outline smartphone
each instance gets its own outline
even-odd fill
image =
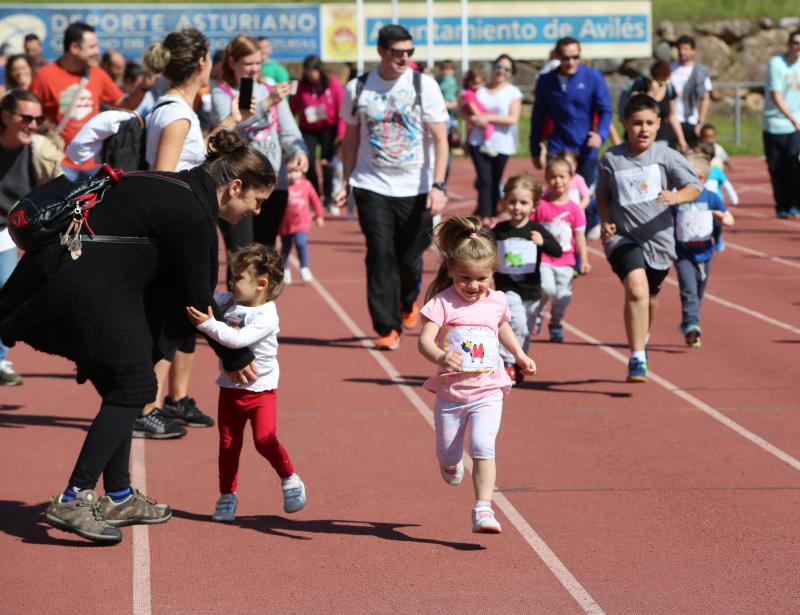
[[[289,82],[290,89],[289,90],[289,95],[295,95],[297,92],[298,85],[298,81],[297,80],[293,80]]]
[[[239,101],[238,106],[240,110],[249,110],[251,106],[253,93],[253,86],[254,80],[250,77],[243,77],[240,82],[239,89]]]

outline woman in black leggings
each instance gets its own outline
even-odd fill
[[[90,381],[102,398],[100,410],[89,429],[65,491],[52,499],[44,518],[51,525],[97,542],[116,543],[121,540],[120,525],[165,523],[173,514],[168,506],[159,504],[132,488],[128,471],[133,419],[157,395],[153,365],[194,329],[184,314],[185,306],[193,306],[205,312],[213,303],[217,274],[217,217],[232,223],[257,212],[276,184],[276,175],[268,160],[229,131],[220,131],[210,138],[210,152],[202,165],[179,173],[147,173],[124,176],[109,188],[89,215],[93,235],[105,237],[103,242],[84,236],[82,252],[76,261],[58,242],[25,254],[0,294],[0,338],[9,346],[20,340],[39,350],[75,361],[78,382]],[[248,349],[230,350],[211,343],[227,370],[240,382],[255,380],[253,356]],[[42,189],[70,191],[74,185],[58,178]],[[99,499],[93,490],[102,473],[106,494]]]

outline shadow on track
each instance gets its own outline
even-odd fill
[[[628,398],[632,397],[631,392],[625,391],[613,391],[591,390],[576,388],[565,389],[560,387],[575,385],[606,384],[623,385],[623,380],[590,379],[582,380],[550,381],[537,380],[532,379],[515,386],[514,389],[524,390],[527,389],[559,393],[575,393],[584,394],[603,395],[614,398]]]
[[[89,418],[42,415],[18,414],[10,414],[0,413],[0,428],[23,428],[27,426],[42,427],[60,427],[75,428],[87,431],[93,419]],[[0,406],[0,410],[15,409],[13,406]]]
[[[397,381],[387,378],[347,378],[342,380],[345,382],[376,384],[385,386],[392,385],[406,385],[414,387],[421,387],[428,378],[428,376],[401,376],[401,380]]]
[[[371,338],[361,337],[351,337],[328,339],[284,336],[279,336],[278,340],[281,345],[319,346],[328,347],[337,347],[363,349],[365,348],[361,342]]]
[[[19,538],[23,543],[71,547],[102,547],[102,544],[80,539],[63,538],[59,537],[69,535],[58,530],[53,530],[53,535],[47,532],[51,529],[43,520],[48,504],[44,503],[30,505],[18,501],[0,500],[0,532]]]
[[[272,535],[298,540],[313,540],[308,536],[295,535],[287,532],[302,532],[314,534],[339,534],[355,536],[371,536],[386,540],[436,545],[462,551],[471,551],[486,550],[484,546],[474,543],[453,542],[434,539],[413,537],[398,531],[398,528],[419,527],[419,524],[411,524],[342,520],[293,520],[273,515],[262,515],[258,516],[240,516],[231,524]],[[209,515],[201,515],[173,509],[173,517],[197,521],[211,522]]]

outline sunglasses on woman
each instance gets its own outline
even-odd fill
[[[507,73],[511,73],[513,69],[511,67],[501,64],[495,64],[493,68],[497,71],[502,71]]]
[[[39,116],[35,116],[24,114],[20,114],[15,112],[12,114],[20,118],[22,123],[28,125],[35,122],[39,125],[41,125],[45,122],[46,118],[44,115]]]
[[[409,58],[413,56],[415,49],[414,47],[407,49],[402,49],[390,48],[384,49],[387,51],[396,59],[401,59],[407,54]]]

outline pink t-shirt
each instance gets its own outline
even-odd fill
[[[289,185],[287,207],[279,229],[279,235],[284,236],[293,234],[299,231],[309,232],[312,224],[310,209],[313,208],[318,218],[324,218],[324,212],[319,198],[310,181],[305,178]]]
[[[440,367],[436,375],[429,378],[423,385],[425,389],[435,393],[440,398],[457,402],[473,401],[497,390],[507,394],[511,387],[511,381],[503,366],[499,353],[498,327],[503,323],[510,321],[510,313],[504,293],[490,289],[486,297],[476,302],[466,302],[451,286],[432,298],[421,310],[422,315],[441,327],[436,340],[440,348],[447,351],[458,347],[463,355],[463,368],[470,371],[448,372]]]
[[[534,215],[534,220],[542,224],[554,236],[561,246],[563,251],[562,256],[556,258],[543,253],[541,262],[554,267],[565,266],[572,266],[576,265],[575,244],[575,232],[585,232],[586,220],[583,209],[577,204],[571,201],[561,204],[556,204],[544,199],[541,199]]]

